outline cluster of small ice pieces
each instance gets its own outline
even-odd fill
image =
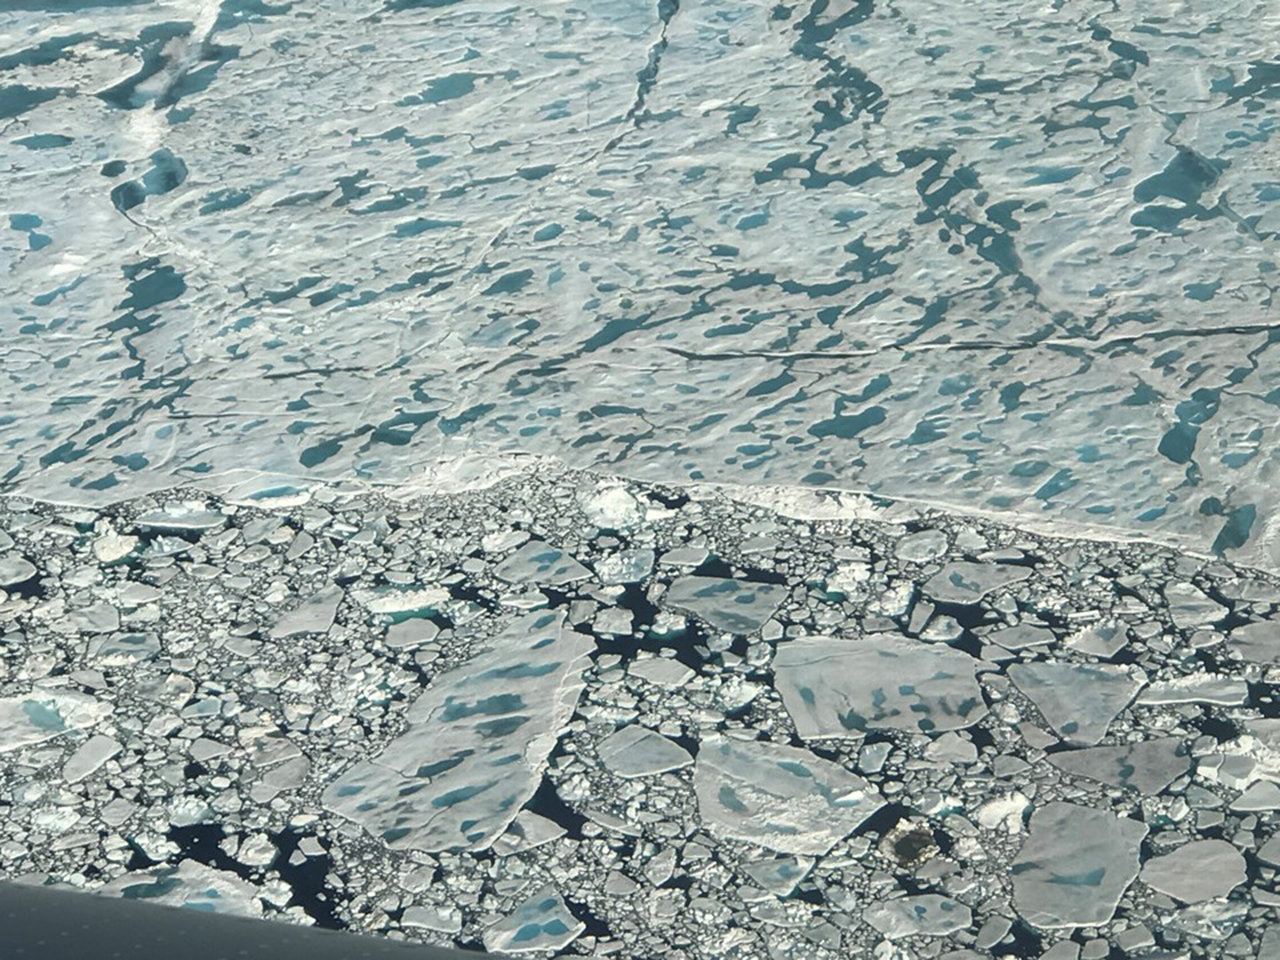
[[[92,509],[7,498],[0,515],[0,877],[536,958],[969,958],[1280,957],[1280,583],[1270,576],[1155,546],[1068,540],[883,500],[797,488],[668,487],[539,465],[476,490],[449,493],[329,486],[242,499],[178,489]]]

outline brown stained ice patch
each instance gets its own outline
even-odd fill
[[[1145,796],[1154,796],[1190,769],[1192,760],[1180,738],[1162,737],[1121,745],[1104,745],[1048,754],[1046,759],[1055,766],[1069,773],[1112,786],[1133,788]]]
[[[583,672],[593,640],[565,626],[563,613],[542,611],[516,618],[492,641],[488,649],[455,670],[437,676],[405,714],[410,728],[372,759],[358,761],[326,788],[321,799],[326,809],[359,823],[392,848],[428,851],[487,848],[504,831],[536,789],[546,760],[584,685]]]
[[[805,750],[764,741],[746,741],[714,736],[703,739],[695,766],[694,785],[702,820],[712,834],[741,840],[783,853],[802,855],[823,855],[885,803],[872,784],[832,762],[818,757]]]
[[[997,589],[1026,579],[1031,575],[1031,570],[1027,567],[1004,564],[957,561],[949,563],[923,584],[923,592],[932,599],[943,602],[967,604],[976,602]]]
[[[664,604],[682,612],[700,617],[718,629],[733,633],[746,634],[758,629],[777,609],[786,595],[787,588],[781,585],[733,579],[698,576],[686,576],[673,581],[664,598]]]
[[[1053,802],[1034,811],[1030,817],[1028,836],[1010,866],[1015,906],[1020,916],[1035,928],[1052,929],[1105,923],[1111,919],[1123,894],[1139,873],[1139,850],[1149,828],[1139,821],[1071,803]]]
[[[1062,662],[1039,661],[1013,664],[1008,669],[1008,675],[1018,689],[1033,702],[1059,737],[1065,742],[1080,745],[1093,745],[1101,741],[1114,718],[1130,704],[1146,683],[1146,676],[1140,669],[1104,664],[1082,664]]]
[[[987,714],[987,708],[974,673],[975,660],[967,655],[943,645],[926,644],[895,634],[883,633],[848,639],[821,636],[803,637],[781,644],[774,659],[775,685],[802,738],[851,736],[873,727],[938,733],[970,726]]]
[[[1141,880],[1153,889],[1187,903],[1193,903],[1225,896],[1246,880],[1246,860],[1235,846],[1221,839],[1192,840],[1165,855],[1152,858],[1144,864],[1139,876]]]

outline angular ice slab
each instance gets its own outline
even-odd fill
[[[0,699],[0,753],[16,750],[52,739],[72,729],[83,729],[93,726],[112,711],[111,705],[99,701],[88,695],[73,691],[36,688],[26,695]]]
[[[664,598],[665,604],[680,611],[702,618],[718,629],[737,634],[746,634],[758,629],[777,609],[788,591],[783,585],[751,582],[742,580],[699,576],[687,576],[674,581]]]
[[[1140,879],[1150,887],[1184,902],[1193,903],[1225,896],[1246,880],[1246,864],[1243,856],[1235,846],[1221,839],[1192,840],[1167,854],[1151,859],[1141,868]]]
[[[1067,743],[1087,746],[1097,744],[1105,735],[1110,724],[1146,684],[1146,676],[1140,669],[1104,664],[1082,664],[1062,662],[1030,662],[1010,665],[1007,672],[1016,687],[1033,702],[1059,737]]]
[[[605,767],[618,776],[626,778],[643,777],[685,767],[693,762],[693,758],[683,747],[659,733],[634,724],[621,728],[600,744],[598,754]]]
[[[937,601],[966,604],[976,602],[996,589],[1028,578],[1032,574],[1029,568],[1004,564],[957,561],[948,564],[923,585],[924,593]]]
[[[270,630],[269,636],[273,639],[283,639],[307,633],[323,633],[328,631],[333,624],[337,609],[344,595],[344,591],[335,585],[326,588],[307,598],[298,606],[283,615]]]
[[[360,760],[327,787],[321,798],[326,809],[359,823],[391,847],[433,851],[487,848],[502,834],[537,788],[543,764],[584,685],[582,672],[594,640],[567,627],[563,612],[538,611],[516,619],[491,641],[490,648],[456,670],[438,676],[405,714],[411,727],[371,760]]]
[[[802,855],[823,854],[886,803],[870,783],[842,767],[801,749],[765,741],[741,741],[712,735],[702,741],[694,773],[694,786],[702,819],[711,833],[752,843],[783,853]]]
[[[561,949],[578,937],[585,929],[585,925],[570,912],[563,899],[551,884],[546,884],[516,908],[513,913],[487,929],[483,936],[484,947],[490,951],[510,954]]]
[[[1140,846],[1148,831],[1147,824],[1092,808],[1064,802],[1052,802],[1036,810],[1030,817],[1028,837],[1011,865],[1015,907],[1021,917],[1034,926],[1046,929],[1105,923],[1111,919],[1121,896],[1138,874]]]
[[[590,572],[583,565],[560,549],[542,541],[530,540],[495,568],[495,574],[503,580],[516,583],[533,583],[550,586],[558,586],[590,577]]]
[[[1050,754],[1045,758],[1052,764],[1069,773],[1103,783],[1119,787],[1132,787],[1146,797],[1157,794],[1189,769],[1192,762],[1180,738],[1167,737],[1120,745],[1104,745]]]
[[[25,582],[36,574],[37,568],[21,554],[10,553],[0,556],[0,588],[7,588]]]
[[[873,727],[913,731],[938,732],[968,727],[986,715],[987,708],[974,674],[974,658],[944,645],[924,643],[886,632],[853,639],[818,636],[800,638],[780,645],[774,659],[775,684],[801,738],[847,736]]]

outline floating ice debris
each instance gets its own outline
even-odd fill
[[[1233,889],[1246,881],[1246,864],[1243,856],[1232,844],[1220,839],[1194,840],[1177,848],[1170,853],[1150,859],[1143,866],[1139,875],[1141,881],[1154,889],[1185,902],[1193,903],[1225,896]]]
[[[340,587],[332,585],[307,598],[298,606],[284,614],[271,629],[269,635],[273,639],[283,639],[306,633],[325,633],[333,624],[337,610],[345,593]]]
[[[219,512],[215,512],[199,502],[190,501],[180,504],[176,504],[146,513],[135,520],[135,526],[153,531],[190,532],[201,533],[223,526],[227,521],[227,516]]]
[[[486,949],[493,952],[516,953],[559,950],[577,938],[585,929],[585,925],[570,912],[562,897],[551,884],[546,884],[517,907],[513,913],[489,927],[482,937]]]
[[[1183,629],[1190,629],[1219,621],[1226,615],[1227,609],[1215,600],[1209,597],[1193,584],[1185,582],[1180,582],[1165,586],[1163,591],[1169,609],[1169,613],[1176,626]]]
[[[22,583],[32,578],[37,573],[37,568],[22,555],[15,553],[8,553],[0,557],[0,588],[8,588]]]
[[[97,889],[97,893],[228,915],[258,918],[263,917],[263,908],[258,898],[261,890],[229,872],[218,870],[192,860],[183,860],[176,866],[164,865],[146,870],[125,874]]]
[[[462,914],[458,908],[450,905],[432,904],[415,904],[405,908],[401,920],[402,925],[449,934],[456,934],[462,929]]]
[[[973,921],[970,908],[952,899],[936,894],[919,894],[871,904],[864,909],[862,916],[865,921],[889,940],[912,936],[943,936],[969,927]]]
[[[603,584],[617,584],[634,583],[643,579],[652,571],[655,560],[654,550],[649,549],[633,549],[612,554],[595,563],[595,573]]]
[[[1271,781],[1258,781],[1247,788],[1242,795],[1233,801],[1230,805],[1231,810],[1241,812],[1250,812],[1280,810],[1280,786]]]
[[[683,747],[657,732],[634,724],[624,727],[608,737],[598,747],[599,758],[609,770],[621,777],[628,778],[649,776],[687,766],[693,762],[693,758]]]
[[[744,865],[744,872],[764,889],[780,897],[788,897],[795,888],[810,872],[815,862],[812,858],[806,857],[785,856],[777,858],[754,861]]]
[[[322,800],[326,808],[359,823],[392,847],[424,850],[485,849],[503,832],[536,789],[544,763],[584,684],[582,673],[594,640],[565,626],[563,613],[540,611],[515,619],[490,643],[490,648],[454,671],[438,675],[406,713],[409,729],[372,760],[360,760],[326,788]]]
[[[521,810],[509,826],[506,832],[494,842],[493,849],[500,857],[514,852],[531,850],[564,836],[567,832],[564,827],[549,819],[528,810]]]
[[[506,581],[516,583],[532,583],[549,586],[561,586],[568,583],[589,578],[592,574],[586,567],[560,549],[539,540],[530,540],[494,569],[495,575]]]
[[[1245,703],[1249,696],[1247,683],[1242,679],[1206,674],[1190,674],[1176,678],[1155,682],[1146,688],[1136,700],[1141,705],[1158,705],[1188,703],[1200,703],[1222,705],[1237,705]]]
[[[104,667],[116,667],[151,659],[158,655],[161,649],[160,638],[154,633],[122,632],[97,636],[90,639],[87,645],[87,658]]]
[[[801,749],[763,741],[741,741],[712,735],[702,741],[695,767],[694,784],[702,820],[713,833],[753,843],[783,853],[806,855],[824,854],[884,804],[883,798],[867,781],[832,762]]]
[[[925,583],[922,589],[925,594],[937,601],[966,604],[974,603],[993,591],[1005,586],[1027,579],[1032,571],[1027,567],[1005,564],[956,561],[948,564]]]
[[[70,730],[90,728],[112,712],[111,705],[97,700],[89,695],[69,690],[37,688],[25,695],[0,699],[0,753],[15,750],[52,739]]]
[[[628,672],[636,676],[662,687],[671,688],[678,688],[694,675],[694,671],[674,658],[652,657],[645,659],[637,660],[628,665]]]
[[[377,587],[360,589],[353,592],[354,599],[366,608],[370,613],[380,615],[413,614],[424,614],[434,610],[450,599],[449,591],[442,587],[416,587],[393,585],[382,585]]]
[[[1127,630],[1123,625],[1114,621],[1104,621],[1089,626],[1070,635],[1065,642],[1067,646],[1085,654],[1106,659],[1113,656],[1126,646],[1129,641]]]
[[[1190,768],[1192,760],[1180,738],[1165,737],[1144,740],[1122,745],[1103,745],[1049,754],[1046,758],[1054,765],[1067,772],[1103,783],[1119,787],[1132,787],[1145,796],[1156,795]]]
[[[899,635],[885,633],[849,639],[820,636],[803,637],[780,644],[774,659],[775,685],[802,738],[844,736],[871,728],[889,728],[913,731],[938,732],[971,726],[988,712],[974,673],[975,659],[950,647],[919,642]]]
[[[1138,874],[1139,849],[1149,827],[1142,822],[1071,803],[1053,802],[1035,810],[1031,815],[1028,836],[1011,865],[1015,907],[1021,917],[1034,926],[1047,929],[1104,923],[1111,919],[1122,895]]]
[[[1131,703],[1146,682],[1145,674],[1140,669],[1104,664],[1082,664],[1054,661],[1015,663],[1008,668],[1008,675],[1018,689],[1033,702],[1059,737],[1066,742],[1079,745],[1093,745],[1099,742],[1116,716]]]
[[[1267,664],[1280,662],[1280,626],[1270,620],[1261,620],[1240,625],[1231,629],[1228,634],[1228,647],[1239,657],[1250,662]]]
[[[606,483],[582,498],[582,507],[589,520],[602,529],[617,531],[629,531],[644,519],[644,511],[638,501],[623,485],[616,483]]]
[[[94,735],[79,746],[65,762],[62,769],[63,778],[70,783],[79,782],[92,774],[109,760],[120,753],[123,748],[121,744],[113,738],[105,735]]]
[[[93,551],[98,560],[105,564],[110,564],[120,560],[132,553],[139,543],[138,536],[120,534],[114,527],[107,523],[100,523],[97,528],[97,535],[93,545]]]
[[[733,633],[746,634],[758,629],[777,609],[787,592],[786,586],[740,580],[687,575],[674,581],[664,597],[665,604],[678,610],[702,618],[718,629]]]
[[[899,540],[894,547],[896,556],[901,560],[911,563],[926,563],[945,554],[948,548],[948,538],[946,532],[936,529],[926,529],[906,536]]]
[[[1009,650],[1016,651],[1036,646],[1042,646],[1054,642],[1055,638],[1053,631],[1044,626],[1025,623],[999,629],[987,634],[985,638],[990,640]]]

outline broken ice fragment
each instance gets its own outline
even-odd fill
[[[1246,865],[1243,856],[1232,844],[1220,839],[1192,840],[1168,854],[1150,859],[1142,868],[1139,879],[1154,889],[1188,903],[1223,897],[1246,880]]]
[[[718,629],[731,633],[746,634],[756,630],[776,611],[787,591],[785,586],[734,579],[694,576],[688,576],[674,580],[664,598],[665,603],[681,612],[700,617]]]
[[[949,898],[936,894],[921,894],[872,903],[862,912],[863,919],[883,936],[890,940],[911,936],[943,936],[968,927],[972,924],[972,914],[970,908]]]
[[[180,504],[174,504],[161,509],[152,511],[136,519],[135,526],[156,531],[191,532],[202,532],[214,529],[223,525],[227,519],[225,515],[211,510],[196,501]]]
[[[585,929],[585,924],[572,915],[561,896],[551,884],[546,884],[518,906],[512,914],[492,925],[483,933],[482,940],[487,951],[513,953],[560,950],[579,936]]]
[[[153,633],[116,633],[97,636],[88,641],[86,656],[104,666],[122,666],[151,659],[158,655],[161,649],[159,637]]]
[[[112,711],[111,705],[74,691],[37,688],[25,696],[0,699],[0,753],[15,750],[52,739],[69,730],[88,728],[97,723]]]
[[[868,782],[833,762],[818,757],[805,750],[764,741],[740,741],[713,735],[701,743],[693,780],[702,819],[712,833],[757,844],[782,853],[823,855],[886,802]]]
[[[506,831],[493,845],[494,850],[499,856],[521,851],[527,851],[555,840],[565,835],[567,831],[564,827],[549,819],[526,809],[519,812]]]
[[[191,860],[183,860],[176,866],[167,865],[125,874],[97,889],[95,893],[145,900],[154,903],[236,916],[260,918],[264,915],[258,896],[261,890],[231,873],[222,871]]]
[[[1019,690],[1033,702],[1059,737],[1066,742],[1081,745],[1096,745],[1105,735],[1110,724],[1121,711],[1127,707],[1146,682],[1146,675],[1139,669],[1103,664],[1081,664],[1062,662],[1030,662],[1013,664],[1008,669],[1008,675]]]
[[[1045,929],[1105,923],[1111,919],[1121,896],[1138,874],[1139,849],[1149,827],[1142,822],[1071,803],[1053,802],[1034,811],[1030,819],[1028,836],[1011,865],[1015,907],[1029,924]]]
[[[272,628],[269,635],[273,639],[283,639],[306,633],[326,633],[333,624],[337,609],[344,595],[340,587],[333,585],[322,590],[303,601],[299,606],[284,614]]]
[[[948,564],[923,585],[923,593],[938,601],[964,604],[974,603],[994,590],[1028,578],[1032,571],[1026,567],[1004,564],[957,561]]]
[[[1248,788],[1243,794],[1230,804],[1230,809],[1234,811],[1245,812],[1267,811],[1280,809],[1280,786],[1271,781],[1258,781]]]
[[[1268,620],[1261,620],[1238,626],[1230,630],[1228,637],[1228,646],[1239,657],[1249,662],[1266,664],[1280,662],[1280,630],[1275,622]]]
[[[120,743],[111,737],[103,735],[94,735],[78,747],[63,765],[62,773],[65,780],[70,783],[78,782],[89,776],[123,749]]]
[[[687,766],[693,762],[693,758],[683,747],[658,733],[635,724],[622,728],[604,740],[598,748],[599,757],[606,768],[620,777],[629,778],[649,776]]]
[[[596,575],[603,584],[622,584],[640,581],[652,571],[654,563],[654,551],[650,549],[638,549],[624,551],[610,555],[595,563]]]
[[[679,687],[694,675],[694,671],[674,658],[653,657],[632,662],[627,668],[629,673],[662,687],[671,688]]]
[[[1192,674],[1153,683],[1143,691],[1137,702],[1143,705],[1162,705],[1188,703],[1203,703],[1217,705],[1239,705],[1245,703],[1248,697],[1248,687],[1244,680],[1209,674]]]
[[[559,586],[575,581],[589,578],[592,574],[583,565],[560,549],[538,540],[530,540],[494,569],[495,575],[504,580],[515,583],[532,583],[550,586]]]
[[[1072,774],[1119,787],[1132,787],[1145,796],[1153,796],[1161,791],[1190,768],[1191,758],[1180,739],[1171,737],[1145,740],[1123,745],[1105,745],[1049,754],[1046,758],[1050,763]]]
[[[912,563],[925,563],[944,554],[948,548],[948,539],[943,531],[935,529],[926,529],[903,537],[895,546],[895,552],[899,559]]]
[[[1112,621],[1107,621],[1094,624],[1071,635],[1066,641],[1066,645],[1082,653],[1101,658],[1110,658],[1126,646],[1129,641],[1126,629],[1119,623]]]
[[[774,659],[775,684],[801,738],[847,736],[873,727],[937,733],[970,726],[988,712],[975,675],[973,658],[952,648],[915,641],[896,634],[872,634],[855,640],[820,636],[802,637],[780,645]]]
[[[788,856],[773,859],[759,860],[744,865],[744,872],[763,888],[780,897],[788,897],[811,870],[815,862],[812,858]]]
[[[38,570],[35,566],[19,554],[11,553],[0,556],[0,588],[8,588],[22,583],[33,577]]]
[[[541,781],[541,769],[584,687],[583,671],[594,640],[565,626],[564,612],[537,611],[515,619],[491,641],[488,649],[453,671],[438,675],[404,715],[410,727],[374,758],[357,762],[326,788],[321,799],[327,809],[356,822],[394,848],[429,851],[487,848],[507,827]]]
[[[354,598],[373,614],[390,615],[395,620],[399,614],[421,615],[434,610],[450,599],[450,592],[442,587],[405,587],[397,585],[381,585],[376,587],[358,590],[353,593]]]
[[[1176,626],[1183,629],[1193,628],[1218,621],[1226,615],[1227,609],[1204,593],[1192,583],[1181,582],[1165,586],[1163,592],[1169,609],[1169,613]]]
[[[1015,651],[1035,646],[1040,646],[1052,643],[1055,639],[1054,633],[1046,626],[1023,623],[1017,625],[996,630],[986,636],[986,639],[993,641],[1006,649]]]

